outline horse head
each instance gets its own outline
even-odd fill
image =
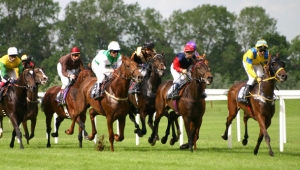
[[[202,61],[198,61],[196,60],[195,64],[193,64],[189,70],[190,70],[191,74],[191,78],[195,80],[198,80],[200,82],[204,82],[209,85],[212,83],[213,79],[213,77],[210,71],[210,69],[208,65],[207,65]]]
[[[269,58],[266,69],[266,73],[269,73],[271,77],[273,77],[278,81],[283,82],[287,80],[287,74],[284,68],[285,67],[285,63],[282,61],[281,61],[279,57],[273,57],[269,56]]]
[[[35,76],[36,83],[44,85],[48,80],[48,78],[44,72],[43,72],[42,68],[39,68],[35,67],[34,70],[36,77]]]
[[[123,77],[127,79],[131,79],[136,82],[141,82],[143,77],[139,70],[138,71],[138,67],[137,63],[132,60],[128,57],[122,56],[122,63],[120,67],[118,68],[122,69],[119,71],[122,73],[120,73]]]
[[[156,54],[148,61],[150,66],[149,70],[154,72],[158,74],[159,76],[160,77],[164,76],[166,68],[165,63],[165,61],[162,54]]]
[[[80,72],[77,77],[75,83],[79,86],[83,83],[86,78],[94,76],[93,75],[93,73],[91,69],[87,69],[80,71]]]
[[[19,80],[18,83],[19,86],[24,86],[28,89],[29,89],[34,92],[36,89],[36,78],[35,78],[36,76],[34,70],[35,69],[30,68],[26,68],[21,75]]]

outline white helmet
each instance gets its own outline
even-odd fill
[[[120,50],[120,46],[118,42],[114,41],[110,42],[108,46],[108,50],[118,50],[119,51]]]
[[[8,55],[18,55],[18,52],[16,47],[12,47],[8,48],[8,52],[7,50]]]

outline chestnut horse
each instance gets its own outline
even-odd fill
[[[275,112],[275,98],[274,94],[275,82],[276,80],[282,82],[287,80],[287,75],[284,69],[284,63],[278,58],[269,56],[269,60],[267,64],[264,68],[264,76],[262,82],[258,84],[255,84],[253,88],[250,92],[249,104],[243,103],[237,101],[237,97],[240,90],[246,83],[246,81],[238,82],[231,87],[228,92],[228,111],[229,111],[226,123],[226,128],[224,133],[222,137],[224,140],[228,140],[228,129],[240,109],[244,110],[244,117],[245,131],[244,138],[242,142],[243,145],[247,145],[248,139],[248,131],[247,122],[249,118],[252,118],[258,122],[260,129],[260,131],[255,149],[254,150],[254,154],[257,155],[260,145],[264,137],[269,149],[269,155],[274,156],[270,143],[270,138],[267,131],[268,128],[271,124],[271,120]]]
[[[37,119],[38,111],[38,102],[39,104],[38,97],[38,85],[42,85],[46,83],[48,80],[48,78],[43,71],[42,68],[35,67],[34,70],[36,77],[35,76],[36,86],[36,90],[34,91],[27,90],[27,112],[26,116],[22,122],[22,123],[24,130],[24,136],[27,140],[27,144],[29,144],[29,140],[33,138],[34,136],[35,128]],[[31,134],[29,135],[27,124],[27,120],[30,120],[31,122]]]
[[[161,84],[158,89],[156,99],[155,101],[156,113],[154,124],[154,129],[151,135],[148,140],[151,145],[155,145],[156,141],[158,138],[158,129],[160,120],[162,116],[166,114],[169,109],[175,110],[176,114],[182,116],[185,124],[186,132],[188,136],[188,141],[191,152],[193,152],[193,145],[197,130],[201,125],[202,121],[202,117],[204,113],[200,114],[201,110],[201,106],[203,98],[202,99],[202,94],[205,90],[201,84],[205,82],[209,85],[212,81],[212,76],[207,65],[203,64],[205,63],[201,61],[200,62],[196,62],[189,67],[189,73],[191,74],[190,79],[183,87],[180,93],[180,99],[176,100],[167,99],[167,93],[169,89],[173,83],[172,81],[168,81]],[[168,120],[168,123],[173,123]]]
[[[130,106],[129,116],[132,122],[134,122],[135,126],[135,133],[137,133],[139,137],[141,137],[146,134],[146,129],[145,120],[147,115],[149,116],[148,119],[148,124],[152,130],[153,126],[153,117],[155,110],[155,100],[156,92],[158,87],[161,82],[161,78],[164,74],[166,69],[165,65],[165,61],[162,54],[155,54],[154,56],[150,58],[147,62],[147,72],[141,84],[141,90],[142,94],[138,95],[139,94],[129,94],[128,96],[130,104],[131,108]],[[142,126],[141,130],[139,126],[135,120],[136,110],[140,115],[141,122]]]
[[[98,78],[90,78],[83,82],[79,89],[79,91],[76,100],[76,114],[81,115],[86,108],[90,106],[93,107],[89,110],[92,126],[92,134],[87,138],[92,141],[97,133],[94,119],[97,114],[105,116],[107,120],[107,124],[108,128],[110,145],[110,150],[114,152],[114,148],[113,144],[114,140],[118,141],[122,141],[124,138],[124,132],[126,117],[129,111],[128,94],[129,86],[131,78],[132,79],[137,82],[140,82],[142,78],[142,74],[138,71],[138,67],[136,63],[128,57],[122,56],[122,64],[115,70],[111,77],[108,81],[105,86],[105,91],[104,98],[99,100],[95,100],[89,96],[92,89]],[[119,130],[120,134],[114,134],[113,127],[113,123],[115,120],[119,120]],[[74,119],[70,128],[70,129],[74,128]]]
[[[57,105],[57,101],[55,99],[58,93],[61,89],[61,86],[54,86],[48,89],[45,94],[42,100],[41,108],[44,112],[46,117],[46,130],[48,138],[47,139],[47,147],[51,147],[50,140],[51,125],[52,117],[53,119],[53,115],[55,112],[58,116],[56,119],[56,123],[54,129],[56,130],[55,132],[51,134],[52,137],[58,137],[58,133],[59,127],[62,121],[66,118],[72,119],[72,120],[76,121],[79,125],[79,132],[78,137],[79,143],[79,147],[82,147],[82,131],[85,131],[83,126],[86,119],[86,114],[85,116],[86,109],[81,112],[85,113],[81,115],[83,116],[78,117],[74,115],[74,110],[76,106],[75,102],[78,89],[84,81],[88,78],[93,76],[93,73],[91,69],[81,70],[75,82],[72,86],[68,87],[70,88],[67,94],[66,99],[66,106],[59,106]],[[67,134],[73,134],[74,129],[70,130],[69,129],[64,132]]]
[[[26,68],[22,73],[15,84],[9,84],[8,90],[5,93],[4,91],[5,95],[2,99],[0,105],[0,109],[4,111],[4,112],[9,118],[14,128],[10,144],[10,147],[13,148],[14,146],[15,136],[16,138],[16,135],[19,140],[21,149],[25,149],[24,148],[22,141],[22,135],[19,126],[23,120],[27,113],[26,111],[27,109],[27,92],[28,90],[34,92],[37,90],[36,86],[35,77],[35,73],[33,69],[31,68]]]

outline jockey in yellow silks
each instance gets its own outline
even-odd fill
[[[262,81],[262,76],[264,75],[263,70],[263,66],[267,65],[268,59],[268,55],[269,55],[267,42],[265,40],[261,39],[259,40],[258,40],[255,46],[247,51],[244,55],[243,58],[243,63],[242,61],[245,70],[248,76],[248,80],[246,84],[245,88],[243,92],[243,97],[238,101],[241,102],[246,102],[247,104],[247,101],[245,97],[249,95],[249,91],[252,85],[254,84],[255,80],[259,83]]]
[[[1,77],[0,88],[4,86],[5,83],[7,83],[7,81],[15,82],[15,79],[21,74],[23,69],[22,62],[17,56],[18,54],[17,48],[15,47],[12,47],[8,48],[8,53],[0,58],[0,71]],[[16,71],[16,68],[18,68],[18,71]]]

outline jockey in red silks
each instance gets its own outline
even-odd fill
[[[71,81],[74,81],[76,77],[76,73],[85,69],[83,66],[83,62],[81,58],[80,57],[80,49],[77,47],[73,47],[70,52],[70,53],[63,56],[59,59],[59,64],[58,62],[57,67],[58,75],[60,76],[62,84],[61,89],[57,96],[56,100],[60,103],[57,104],[60,105],[64,104],[64,98],[63,100],[64,90],[68,84],[69,85]]]

